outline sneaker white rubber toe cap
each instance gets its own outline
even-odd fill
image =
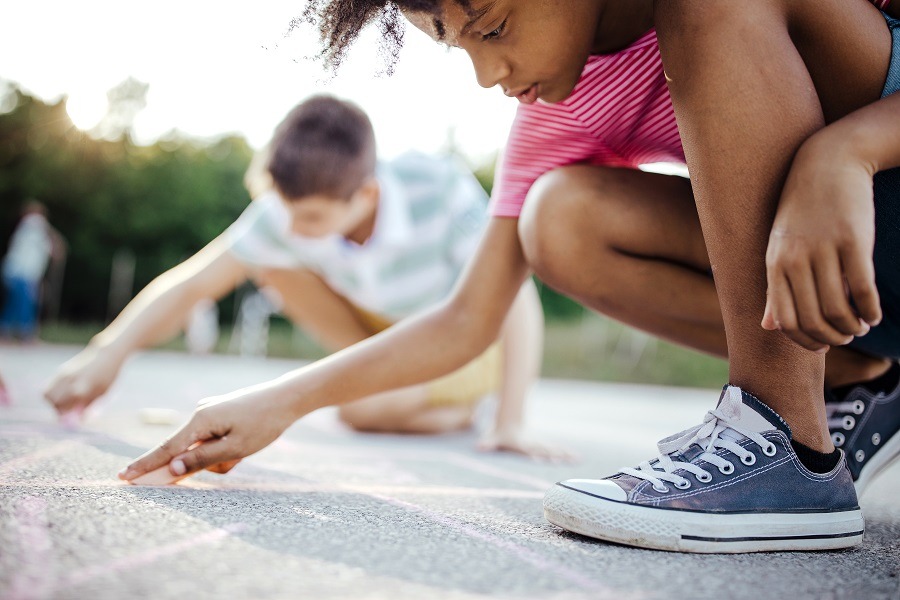
[[[621,502],[627,501],[627,496],[626,491],[612,481],[608,480],[578,479],[571,479],[560,482],[558,485],[577,491],[589,494],[596,497]]]

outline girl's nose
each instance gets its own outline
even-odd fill
[[[491,88],[505,80],[511,75],[511,68],[508,62],[500,56],[492,56],[488,53],[480,53],[476,54],[470,52],[470,57],[473,63],[475,70],[477,82],[482,87],[487,88]]]

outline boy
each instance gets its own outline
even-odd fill
[[[205,299],[221,297],[249,278],[276,296],[283,313],[333,351],[359,342],[422,308],[443,301],[478,242],[484,223],[485,194],[473,177],[450,162],[413,154],[376,166],[374,133],[367,116],[356,105],[321,95],[299,104],[278,127],[265,161],[272,188],[262,193],[230,228],[193,257],[155,279],[82,352],[62,366],[45,395],[61,414],[80,412],[109,388],[127,357],[137,349],[158,343],[180,331],[193,306]],[[497,388],[500,396],[496,427],[481,443],[485,449],[505,450],[537,456],[555,456],[553,449],[525,440],[521,435],[523,398],[539,370],[542,315],[533,284],[525,285],[500,342],[449,377],[373,396],[342,407],[339,417],[357,430],[440,433],[470,426],[477,401]],[[247,178],[251,188],[267,189],[258,176]]]

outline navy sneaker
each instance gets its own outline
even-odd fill
[[[577,479],[559,482],[544,496],[544,517],[564,529],[598,539],[650,549],[710,553],[837,549],[861,544],[865,527],[853,483],[843,455],[834,469],[826,474],[815,474],[802,465],[792,446],[790,428],[776,413],[752,395],[730,385],[723,392],[716,410],[708,412],[702,424],[659,442],[659,457],[601,480]]]
[[[890,391],[873,391],[862,384],[844,387],[834,391],[826,390],[826,408],[829,428],[834,445],[846,453],[849,468],[855,482],[858,495],[862,493],[875,476],[895,461],[900,455],[900,382],[893,384]],[[900,364],[895,363],[890,370],[900,370]]]

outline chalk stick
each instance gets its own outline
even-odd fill
[[[150,425],[162,425],[166,426],[178,424],[182,419],[181,413],[173,409],[161,408],[144,408],[139,411],[139,418],[142,423]]]
[[[77,408],[61,414],[59,418],[61,424],[65,429],[74,430],[79,428],[82,422],[83,408]]]
[[[158,486],[162,486],[171,485],[188,476],[186,475],[177,476],[170,473],[168,464],[149,472],[130,481],[130,483],[135,485]]]

